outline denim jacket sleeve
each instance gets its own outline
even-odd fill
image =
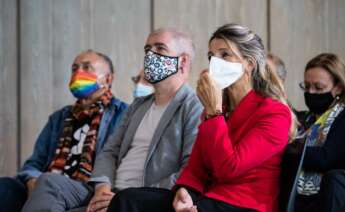
[[[57,141],[56,143],[58,132],[61,127],[59,123],[62,115],[66,109],[66,108],[56,112],[50,116],[48,122],[40,133],[38,138],[35,143],[32,155],[26,160],[23,166],[16,177],[24,183],[31,178],[35,178],[39,177],[42,173],[46,171],[47,165],[50,160],[51,160],[54,150],[52,149],[56,147]]]
[[[99,127],[98,136],[97,135],[98,139],[96,146],[96,157],[102,150],[102,149],[107,141],[108,141],[108,137],[114,133],[117,129],[121,120],[125,113],[128,107],[129,106],[125,103],[115,98],[113,98],[112,102],[112,106],[107,109],[104,113]]]

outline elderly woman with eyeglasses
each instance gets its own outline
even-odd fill
[[[336,54],[325,53],[317,56],[307,63],[304,74],[304,82],[299,84],[304,91],[305,102],[310,111],[302,118],[303,136],[307,146],[303,163],[302,170],[298,175],[297,192],[295,207],[295,211],[301,211],[306,212],[311,211],[315,212],[320,211],[332,211],[336,212],[345,211],[345,128],[345,95],[344,91],[345,87],[345,64]],[[300,121],[302,114],[298,114]]]

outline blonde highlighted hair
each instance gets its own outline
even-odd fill
[[[231,43],[235,44],[238,49],[240,53],[242,58],[253,64],[254,68],[252,72],[252,85],[254,90],[264,96],[272,98],[288,106],[287,98],[284,87],[276,72],[272,70],[270,70],[266,63],[266,55],[262,41],[260,37],[254,33],[247,27],[232,23],[226,24],[217,29],[210,38],[209,43],[215,39],[222,39],[228,44],[231,49]],[[291,112],[293,121],[291,127],[289,136],[291,141],[294,137],[296,133],[297,123],[296,118],[294,114],[290,108]],[[231,107],[231,105],[227,105],[227,107]]]
[[[345,103],[345,64],[343,60],[338,56],[336,54],[328,53],[323,53],[318,55],[312,59],[308,62],[305,68],[305,72],[310,69],[313,68],[318,67],[322,68],[332,75],[333,79],[333,82],[335,85],[338,84],[342,87],[342,92],[339,96],[339,101],[343,103]]]

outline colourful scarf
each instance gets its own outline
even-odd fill
[[[80,159],[77,170],[69,177],[73,179],[85,182],[90,178],[93,167],[98,131],[101,120],[104,110],[110,103],[112,96],[113,96],[110,90],[103,94],[97,102],[91,105],[86,108],[82,107],[80,100],[78,100],[72,109],[72,115],[66,118],[65,117],[62,133],[59,140],[55,154],[51,163],[48,169],[48,171],[61,174],[65,174],[64,169],[67,159],[71,151],[71,147],[72,137],[74,132],[73,127],[73,123],[78,122],[85,122],[89,118],[91,118],[91,123],[90,128],[86,135],[81,154]]]
[[[307,132],[305,141],[307,146],[323,146],[327,138],[330,129],[333,123],[336,118],[344,108],[344,106],[342,103],[338,103],[328,110],[311,126]],[[322,174],[317,172],[307,172],[302,169],[298,179],[297,190],[299,194],[304,195],[313,195],[318,193],[320,189],[320,186],[322,178]]]

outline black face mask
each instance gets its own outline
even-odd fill
[[[334,98],[331,92],[327,92],[319,94],[314,94],[307,92],[304,93],[305,102],[307,106],[312,113],[317,114],[319,115],[323,113],[330,107],[334,100]]]

